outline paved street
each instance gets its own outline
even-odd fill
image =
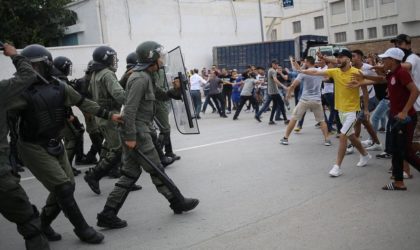
[[[420,249],[420,221],[417,213],[420,207],[420,174],[413,169],[414,179],[406,182],[409,190],[405,192],[382,192],[381,187],[390,181],[387,171],[391,161],[373,159],[366,168],[355,167],[359,156],[355,154],[344,158],[344,175],[338,178],[329,177],[328,172],[334,162],[338,141],[334,138],[332,147],[324,146],[320,130],[314,127],[313,114],[308,114],[301,134],[292,133],[289,146],[280,145],[279,141],[286,127],[282,123],[272,126],[268,125],[268,113],[264,114],[260,124],[253,119],[253,113],[242,112],[238,121],[232,121],[233,114],[227,119],[222,119],[214,114],[205,114],[199,123],[201,134],[185,136],[173,131],[173,145],[182,159],[168,168],[167,172],[173,179],[185,196],[200,198],[200,204],[194,211],[181,215],[174,215],[167,202],[156,190],[147,174],[143,174],[138,183],[143,186],[143,190],[131,193],[119,216],[128,221],[128,227],[117,230],[100,230],[106,237],[104,243],[97,246],[89,246],[80,242],[72,231],[72,227],[61,213],[52,226],[64,236],[62,241],[51,243],[52,249],[285,249],[305,250],[366,249]],[[96,215],[103,207],[107,194],[112,190],[115,180],[105,178],[101,183],[102,194],[98,196],[93,193],[80,176],[77,177],[76,198],[82,211],[91,225],[96,225]],[[11,250],[24,248],[24,243],[13,224],[0,217],[0,249]],[[32,201],[41,209],[47,196],[46,189],[26,171],[22,177],[22,184]]]

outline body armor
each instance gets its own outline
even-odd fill
[[[57,81],[50,84],[34,84],[24,92],[23,96],[27,102],[27,108],[21,113],[20,130],[20,135],[23,141],[35,143],[47,143],[52,139],[58,139],[59,135],[65,124],[66,118],[66,108],[64,104],[65,98],[65,85],[61,82]]]

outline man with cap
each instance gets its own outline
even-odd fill
[[[334,93],[336,109],[339,111],[340,120],[342,124],[341,132],[339,142],[339,147],[336,162],[333,167],[329,172],[330,176],[335,177],[342,175],[341,165],[345,155],[348,138],[360,153],[360,159],[356,166],[361,167],[366,166],[371,156],[363,147],[359,139],[355,135],[354,126],[357,118],[357,114],[361,109],[359,93],[359,88],[354,88],[352,89],[347,86],[352,80],[352,74],[359,73],[359,70],[351,66],[352,53],[348,50],[345,49],[335,55],[337,58],[337,68],[333,68],[319,71],[315,70],[300,70],[300,72],[305,74],[322,76],[334,79],[335,92]],[[364,113],[368,115],[368,92],[365,85],[362,89],[364,97]]]
[[[403,161],[405,160],[413,164],[413,159],[416,157],[412,149],[412,143],[414,130],[417,122],[417,117],[416,112],[413,106],[419,95],[419,91],[409,73],[400,65],[404,57],[404,52],[398,48],[390,48],[383,54],[378,56],[382,58],[384,70],[389,73],[385,76],[388,84],[388,92],[390,103],[390,115],[392,146],[392,163],[393,169],[392,171],[395,181],[383,187],[382,190],[407,190],[403,180]],[[358,81],[353,81],[350,85],[357,88],[361,86],[379,82],[385,78],[382,76],[368,76],[360,73],[360,77],[356,77]],[[362,81],[362,79],[367,79],[370,81]]]
[[[400,48],[404,52],[404,56],[402,60],[401,66],[406,69],[410,73],[415,85],[420,89],[420,57],[413,53],[411,49],[411,37],[405,34],[399,34],[397,37],[391,40],[391,43],[394,43],[395,47]],[[414,133],[413,140],[413,147],[416,152],[420,152],[420,123],[417,123]],[[417,114],[417,120],[420,120],[420,96],[414,104],[414,108]],[[416,165],[420,167],[420,158],[417,158]],[[408,169],[409,167],[407,164],[406,168]]]

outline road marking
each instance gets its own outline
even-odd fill
[[[282,131],[274,131],[276,132],[271,132],[263,133],[247,136],[236,138],[220,141],[204,144],[196,146],[188,147],[175,150],[173,151],[177,152],[186,151],[201,148],[217,145],[227,143],[239,141],[257,137],[263,136],[280,133]],[[32,176],[30,177],[21,178],[21,181],[33,180],[36,177]],[[89,168],[91,166],[86,166],[88,167],[83,167],[77,169],[79,170],[84,170]]]
[[[252,138],[268,135],[279,133],[282,131],[277,131],[275,132],[270,132],[258,134],[253,135],[249,136],[242,137],[225,140],[211,143],[195,146],[191,147],[183,148],[175,150],[174,151],[178,152],[190,150],[200,148],[207,147],[220,144],[232,142],[249,139]]]

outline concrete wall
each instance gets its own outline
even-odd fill
[[[93,50],[99,45],[86,45],[84,46],[71,46],[61,47],[47,48],[51,53],[53,57],[62,56],[66,56],[72,60],[73,64],[72,76],[69,77],[70,79],[83,77],[87,64],[91,59]],[[0,79],[10,78],[16,70],[9,57],[5,57],[4,55],[0,55]]]
[[[69,7],[78,13],[80,23],[89,24],[96,18],[102,23],[102,31],[103,42],[108,44],[116,50],[119,56],[122,68],[118,71],[119,76],[123,72],[125,64],[125,57],[134,50],[142,41],[153,40],[158,41],[168,50],[180,45],[185,56],[185,62],[188,68],[208,66],[212,64],[212,46],[257,42],[261,41],[258,1],[209,1],[205,0],[185,1],[181,0],[179,6],[177,1],[171,0],[123,0],[119,1],[111,0],[85,0]],[[277,15],[280,10],[279,2],[266,3],[263,1],[262,8],[263,16],[270,16]],[[91,30],[100,29],[100,25],[90,27],[86,26],[87,30],[78,37],[91,36],[91,38],[80,38],[79,41],[95,41],[100,44],[100,36],[96,33],[91,34]],[[98,18],[96,14],[97,9],[100,13]]]

